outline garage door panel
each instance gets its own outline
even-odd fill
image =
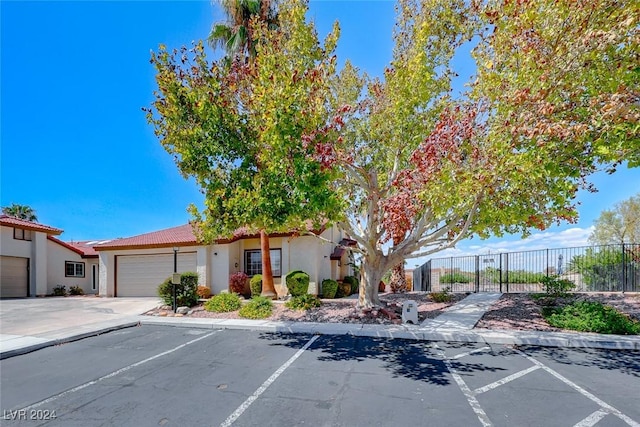
[[[0,297],[6,298],[11,297],[24,297],[28,296],[28,268],[29,258],[3,256],[0,259]]]
[[[137,255],[117,256],[117,283],[116,296],[126,297],[145,296],[157,296],[157,287],[173,273],[174,257],[173,253],[169,254]],[[195,271],[197,266],[196,259],[196,253],[178,253],[178,272]]]

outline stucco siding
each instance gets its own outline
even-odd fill
[[[47,282],[46,294],[52,294],[54,288],[58,285],[64,285],[68,293],[72,286],[79,286],[87,294],[96,293],[91,288],[91,263],[88,259],[84,259],[78,254],[50,240],[46,240]],[[83,264],[84,277],[66,277],[66,261],[81,263]]]

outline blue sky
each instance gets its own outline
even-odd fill
[[[64,229],[63,240],[83,240],[125,237],[183,224],[190,219],[185,209],[189,203],[202,204],[202,197],[194,183],[181,177],[171,158],[160,145],[140,108],[150,106],[155,88],[154,69],[149,62],[150,52],[163,43],[170,47],[178,47],[206,37],[212,23],[222,18],[210,1],[52,1],[46,2],[2,1],[0,5],[1,33],[1,140],[0,205],[5,206],[12,203],[31,205],[36,211],[40,222]],[[342,33],[337,54],[341,64],[347,58],[371,75],[380,75],[392,55],[393,2],[386,1],[312,1],[310,14],[321,34],[325,34],[337,18],[341,22]],[[601,191],[595,194],[581,193],[579,197],[581,220],[576,224],[565,224],[535,235],[523,243],[518,236],[484,241],[473,239],[446,253],[487,252],[522,247],[558,247],[584,243],[590,227],[600,212],[640,191],[640,170],[621,167],[615,175],[598,174],[591,179]]]

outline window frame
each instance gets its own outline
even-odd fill
[[[13,237],[15,240],[32,241],[33,236],[32,231],[32,230],[14,227]]]
[[[65,261],[65,277],[67,277],[84,278],[86,274],[85,266],[85,262],[75,261]],[[72,264],[74,265],[73,270],[74,270],[74,274],[72,275],[68,274],[68,266],[70,265]],[[78,274],[78,266],[82,266],[82,272],[81,270],[82,275]]]
[[[270,248],[271,261],[271,265],[273,273],[273,278],[278,278],[282,277],[282,248]],[[243,265],[245,274],[251,277],[256,274],[262,274],[262,265],[261,262],[256,272],[251,270],[255,270],[249,268],[249,258],[250,254],[259,254],[261,259],[261,249],[244,249],[244,261]],[[277,256],[279,265],[274,265],[274,253],[278,254]]]

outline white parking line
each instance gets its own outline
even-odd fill
[[[509,382],[519,378],[527,374],[541,368],[538,366],[533,366],[529,368],[515,373],[495,382],[479,388],[473,391],[474,395],[476,395],[496,388]]]
[[[514,348],[513,350],[529,360],[533,363],[560,380],[572,388],[585,397],[591,400],[600,406],[605,412],[610,413],[616,416],[632,427],[640,427],[640,424],[624,414],[612,406],[608,404],[589,392],[560,374],[532,357],[531,357],[519,350]]]
[[[309,341],[278,369],[248,398],[221,424],[221,427],[230,427],[248,408],[283,372],[315,342],[319,336],[315,334]]]
[[[490,347],[486,346],[481,348],[476,349],[466,352],[458,354],[449,358],[449,359],[454,360],[458,359],[477,353],[483,352],[487,350],[490,350]]]
[[[605,417],[608,413],[602,410],[598,410],[591,414],[587,417],[578,423],[573,426],[576,427],[592,427],[598,423],[601,419]]]
[[[483,426],[486,427],[492,426],[492,423],[480,405],[474,394],[470,389],[454,367],[453,366],[450,359],[446,357],[444,352],[436,343],[432,347],[437,350],[439,354],[456,383],[464,395],[467,399],[469,404]]]
[[[139,366],[156,359],[179,350],[187,346],[204,339],[220,331],[215,331],[189,341],[174,348],[163,352],[138,362],[132,364],[117,370],[111,373],[94,380],[85,383],[33,404],[24,408],[24,410],[28,412],[30,410],[51,402],[59,398],[81,390],[102,381],[113,377],[129,370],[135,367]]]

